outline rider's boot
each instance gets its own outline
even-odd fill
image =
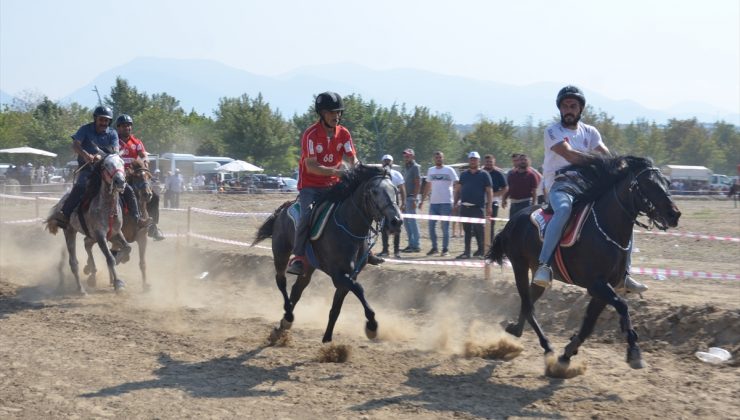
[[[162,231],[158,228],[156,224],[153,223],[149,225],[148,232],[148,236],[152,238],[156,241],[160,241],[165,239],[165,237]]]
[[[148,218],[142,218],[138,206],[137,200],[134,192],[132,187],[127,184],[124,190],[122,195],[128,209],[131,213],[134,218],[137,222],[138,228],[148,228],[152,221]]]
[[[385,262],[385,259],[375,255],[373,253],[369,253],[367,259],[367,263],[373,265],[379,265]]]
[[[623,280],[615,289],[616,292],[621,293],[636,293],[640,294],[648,290],[647,286],[637,281],[628,274],[626,274]]]
[[[304,271],[307,264],[306,257],[304,256],[296,256],[290,261],[287,273],[296,275],[300,275],[304,274]]]
[[[541,263],[535,273],[532,281],[534,284],[544,288],[548,288],[552,282],[552,271],[549,265]]]

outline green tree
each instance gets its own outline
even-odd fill
[[[473,130],[462,139],[467,151],[477,150],[481,155],[492,154],[497,158],[497,162],[502,165],[508,166],[508,157],[513,153],[520,153],[526,151],[525,143],[517,138],[516,128],[511,121],[505,120],[498,122],[494,122],[482,117],[474,126]],[[464,159],[463,155],[460,159]]]
[[[134,87],[129,85],[128,81],[118,76],[114,85],[111,89],[110,96],[104,98],[104,104],[112,108],[114,114],[114,118],[122,114],[127,114],[133,116],[137,116],[143,114],[146,109],[150,107],[150,99],[146,93],[141,93]]]

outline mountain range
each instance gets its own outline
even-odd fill
[[[428,107],[432,112],[449,113],[457,124],[471,124],[483,117],[496,121],[507,119],[521,125],[530,118],[535,122],[551,120],[557,113],[553,98],[562,84],[546,82],[520,86],[410,69],[376,70],[350,63],[304,67],[279,76],[264,76],[228,66],[216,61],[194,59],[138,58],[102,73],[88,84],[62,98],[62,102],[77,102],[91,107],[98,101],[93,89],[96,85],[102,95],[107,95],[119,75],[140,91],[150,94],[164,92],[178,99],[186,111],[194,110],[200,114],[212,115],[221,97],[236,97],[246,93],[252,98],[261,92],[266,102],[287,117],[305,112],[311,106],[313,94],[331,89],[344,95],[352,93],[360,94],[364,100],[372,100],[384,106],[405,104],[410,111],[416,105]],[[621,124],[641,119],[663,123],[671,118],[697,118],[705,123],[723,120],[740,126],[740,115],[700,103],[689,103],[667,109],[650,109],[634,101],[612,99],[593,91],[586,91],[589,102],[596,109],[607,113]],[[8,103],[5,98],[0,98],[0,102]]]

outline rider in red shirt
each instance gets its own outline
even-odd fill
[[[339,124],[344,107],[341,96],[333,92],[324,92],[317,96],[315,102],[315,110],[319,117],[319,121],[307,128],[301,139],[301,155],[299,167],[298,199],[300,204],[300,221],[296,227],[293,250],[294,258],[286,272],[299,275],[303,274],[307,261],[305,257],[305,247],[309,231],[311,205],[321,194],[338,182],[343,170],[342,164],[345,155],[353,165],[359,163],[349,130]]]
[[[119,153],[123,160],[127,174],[133,161],[139,158],[144,162],[144,167],[148,169],[148,164],[147,153],[143,143],[132,134],[133,118],[126,114],[121,114],[116,121],[116,125],[119,141]],[[148,235],[158,241],[166,239],[157,226],[159,215],[159,197],[157,193],[153,192],[152,198],[147,205],[147,211],[152,217],[148,229]],[[135,215],[139,213],[135,194],[132,187],[127,183],[123,195],[128,207],[134,211]]]

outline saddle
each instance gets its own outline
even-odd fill
[[[580,237],[581,232],[590,211],[593,206],[593,202],[578,207],[573,211],[560,240],[559,247],[570,247],[574,245]],[[548,224],[554,214],[551,208],[541,209],[534,210],[530,215],[530,220],[538,230],[539,238],[541,242],[544,240],[544,234]]]
[[[310,214],[310,229],[309,240],[316,240],[320,238],[327,223],[329,216],[337,203],[331,202],[324,202],[314,207]],[[300,218],[300,204],[297,200],[294,204],[288,207],[288,215],[296,227],[299,222]]]

